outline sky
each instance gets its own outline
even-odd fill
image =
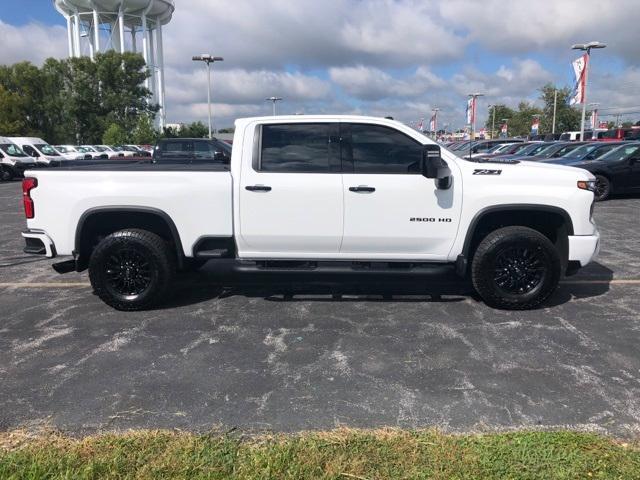
[[[424,117],[426,124],[434,107],[439,107],[439,126],[463,127],[467,93],[484,92],[478,103],[478,124],[485,122],[490,104],[505,104],[514,108],[522,100],[538,102],[539,88],[549,81],[563,87],[573,83],[570,62],[580,55],[569,46],[596,40],[608,44],[606,49],[593,51],[587,101],[599,103],[601,119],[611,119],[614,114],[627,112],[623,119],[640,120],[640,47],[637,34],[640,0],[400,0],[175,0],[175,13],[164,29],[167,123],[207,120],[205,65],[191,61],[192,55],[206,53],[224,57],[224,62],[214,64],[212,99],[216,127],[229,127],[237,117],[271,114],[271,105],[264,99],[273,95],[285,98],[278,106],[278,113],[390,115],[409,124]],[[66,22],[49,0],[0,0],[0,65],[27,60],[39,65],[46,57],[67,57]]]

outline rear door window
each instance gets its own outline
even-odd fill
[[[298,173],[327,173],[332,171],[331,164],[332,150],[330,146],[332,139],[331,135],[333,124],[325,123],[262,125],[260,153],[257,170],[265,172]]]

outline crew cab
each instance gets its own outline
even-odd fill
[[[247,274],[260,279],[263,272],[313,278],[327,273],[338,280],[346,275],[410,276],[416,279],[454,273],[469,280],[482,299],[490,306],[509,309],[532,309],[548,299],[562,276],[572,274],[592,260],[599,250],[599,234],[592,217],[594,178],[589,172],[571,167],[516,161],[471,161],[459,158],[412,128],[390,119],[353,116],[283,116],[237,119],[230,163],[155,163],[107,164],[28,172],[22,188],[28,229],[23,233],[27,253],[72,257],[53,266],[59,272],[87,270],[96,295],[114,308],[124,310],[146,309],[166,298],[176,270],[190,270],[207,260],[223,281]]]

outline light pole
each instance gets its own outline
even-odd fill
[[[489,105],[489,109],[490,107],[492,110],[492,124],[491,135],[491,139],[494,139],[495,137],[495,121],[496,105]]]
[[[437,138],[437,119],[438,113],[441,109],[437,107],[432,108],[434,122],[433,123],[433,130],[434,138],[438,139]]]
[[[553,111],[552,130],[552,134],[555,135],[556,121],[557,100],[557,96],[558,92],[557,88],[555,88],[554,93],[554,102]]]
[[[471,129],[471,141],[469,145],[469,158],[471,158],[473,141],[475,141],[476,114],[477,108],[477,98],[485,95],[481,93],[472,93],[467,95],[472,99],[472,103],[471,108],[472,106],[471,118],[472,122]]]
[[[589,103],[590,108],[591,106],[591,116],[592,134],[592,138],[596,138],[596,133],[595,131],[598,127],[597,123],[598,112],[598,108],[600,104],[601,103],[595,102]]]
[[[271,101],[272,103],[272,115],[275,116],[276,116],[276,103],[283,100],[283,98],[274,96],[272,96],[265,99],[267,101]]]
[[[211,69],[210,64],[215,62],[225,60],[221,57],[213,56],[209,54],[200,54],[202,55],[193,56],[192,59],[194,61],[201,61],[206,63],[207,69],[208,88],[207,91],[208,115],[208,134],[209,138],[212,138],[212,122],[211,99]]]
[[[582,110],[580,132],[580,141],[584,140],[584,127],[586,112],[587,91],[588,69],[590,61],[590,53],[591,49],[599,49],[606,48],[606,44],[595,41],[584,44],[573,44],[571,49],[585,51],[587,56],[583,72],[584,78],[582,97]]]

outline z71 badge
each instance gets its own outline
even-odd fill
[[[475,169],[473,173],[473,175],[500,175],[502,170],[485,169]]]

